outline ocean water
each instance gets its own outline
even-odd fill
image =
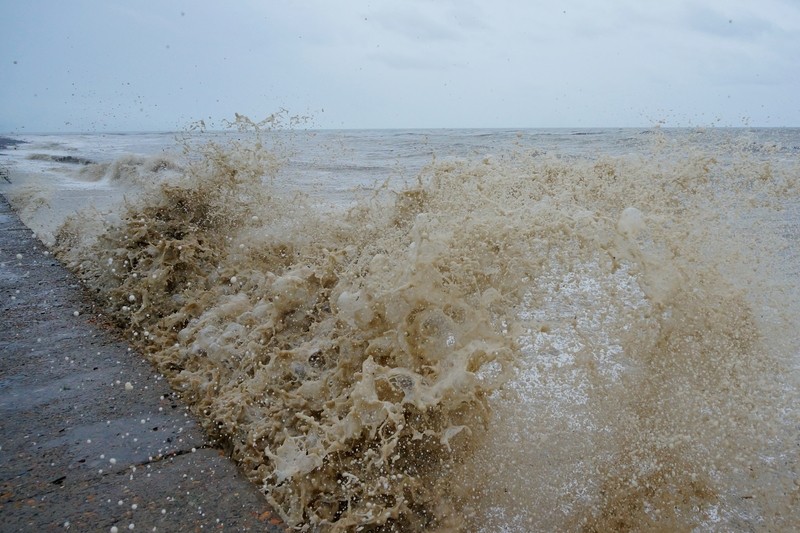
[[[800,387],[799,280],[800,270],[800,129],[692,129],[304,131],[255,125],[242,118],[237,131],[205,132],[18,136],[27,143],[7,148],[0,157],[10,176],[0,186],[28,224],[93,290],[129,340],[144,350],[292,527],[326,531],[790,531],[800,529]]]

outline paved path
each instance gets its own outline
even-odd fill
[[[0,195],[0,531],[131,531],[183,532],[188,531],[282,531],[262,495],[207,438],[177,396],[145,360],[103,326],[86,293],[73,276],[48,254]]]

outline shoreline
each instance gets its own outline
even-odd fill
[[[116,526],[121,532],[134,523],[136,530],[177,531],[223,528],[227,531],[284,531],[263,495],[208,438],[182,401],[146,359],[128,346],[105,321],[78,280],[55,259],[20,220],[4,196],[0,195],[0,377],[0,507],[6,531],[107,531]]]

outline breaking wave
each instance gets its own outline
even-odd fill
[[[107,312],[150,357],[283,516],[288,525],[301,529],[385,531],[670,530],[743,528],[790,529],[798,524],[796,336],[790,327],[797,318],[791,275],[781,276],[780,256],[796,242],[796,211],[789,231],[753,230],[751,214],[774,225],[798,200],[797,167],[742,153],[735,141],[710,147],[689,141],[676,149],[656,134],[650,148],[628,157],[560,158],[522,149],[490,159],[431,163],[409,187],[394,190],[388,185],[363,193],[349,208],[323,209],[281,182],[281,156],[264,148],[260,132],[247,141],[208,143],[181,162],[136,163],[137,173],[158,172],[158,179],[140,179],[117,219],[86,239],[88,213],[72,218],[58,233],[57,250],[105,304]],[[118,161],[101,172],[125,180],[128,161]]]

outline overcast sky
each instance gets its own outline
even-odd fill
[[[399,1],[333,0],[149,1],[124,0],[0,0],[0,132],[179,130],[199,119],[218,124],[240,112],[258,120],[281,108],[311,117],[313,127],[337,128],[650,126],[660,122],[676,126],[800,126],[800,1],[796,0],[517,0],[409,0]]]

